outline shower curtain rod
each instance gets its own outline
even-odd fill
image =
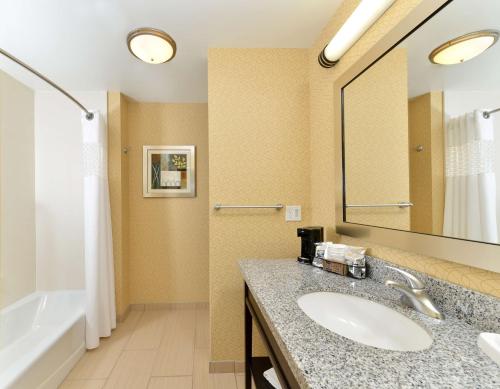
[[[492,114],[500,111],[500,108],[495,109],[490,111],[484,111],[483,113],[483,117],[486,119],[488,119],[490,116]]]
[[[16,57],[15,56],[0,48],[0,54],[1,54],[23,67],[53,87],[68,98],[74,103],[83,111],[85,112],[85,116],[87,120],[91,120],[94,118],[94,114],[87,109],[74,97],[58,85],[33,68]]]

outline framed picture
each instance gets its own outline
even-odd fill
[[[148,145],[143,147],[143,197],[195,197],[195,146],[152,146]]]

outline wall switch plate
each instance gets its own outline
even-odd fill
[[[299,205],[295,205],[291,206],[286,206],[286,221],[301,221],[301,206]]]

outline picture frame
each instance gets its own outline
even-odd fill
[[[143,145],[143,197],[196,197],[196,182],[195,178],[196,170],[196,147],[193,145]]]

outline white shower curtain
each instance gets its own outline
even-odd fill
[[[446,127],[445,174],[446,174],[445,205],[443,235],[453,237],[497,243],[498,239],[496,213],[496,179],[494,169],[494,137],[493,118],[485,119],[482,115],[482,111],[477,110],[458,117],[450,119]]]
[[[88,349],[99,347],[99,338],[110,336],[112,329],[116,327],[116,318],[113,257],[111,219],[107,169],[107,131],[100,113],[96,111],[92,120],[88,120],[82,114],[84,177],[84,231],[85,263],[86,311],[86,345]]]

